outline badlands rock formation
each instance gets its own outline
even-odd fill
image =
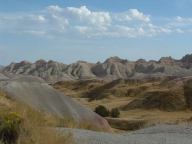
[[[192,55],[186,55],[180,60],[176,60],[170,57],[163,57],[158,61],[151,60],[147,61],[143,59],[136,61],[130,61],[118,58],[119,57],[112,57],[108,59],[102,63],[99,62],[95,64],[82,61],[79,61],[75,63],[67,65],[65,64],[53,61],[48,61],[40,60],[34,63],[26,62],[28,61],[23,61],[19,63],[12,63],[3,69],[4,73],[20,74],[38,76],[49,82],[53,83],[59,81],[75,80],[96,79],[102,79],[111,81],[117,79],[125,79],[136,78],[138,79],[146,77],[176,76],[180,77],[181,76],[188,76],[192,75]]]

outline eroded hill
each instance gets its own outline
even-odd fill
[[[61,63],[53,61],[49,61],[39,60],[34,63],[23,61],[19,63],[13,63],[3,68],[3,73],[16,74],[20,74],[38,76],[42,78],[48,82],[52,83],[60,81],[81,80],[93,79],[110,81],[118,79],[140,79],[148,77],[176,76],[180,77],[183,76],[192,76],[192,55],[187,55],[182,58],[183,59],[177,60],[170,57],[163,57],[158,61],[153,60],[147,61],[143,59],[140,59],[136,61],[130,61],[125,59],[121,59],[117,57],[112,57],[108,59],[102,63],[101,62],[95,63],[89,63],[84,61],[80,61],[68,65]]]

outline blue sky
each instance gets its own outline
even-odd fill
[[[152,59],[158,59],[162,56],[171,56],[175,58],[180,58],[184,55],[192,52],[191,38],[192,36],[192,0],[129,0],[125,1],[111,0],[0,0],[0,64],[6,65],[12,62],[17,62],[22,60],[35,61],[39,59],[54,60],[66,63],[71,63],[80,60],[84,60],[92,62],[102,61],[111,56],[117,56],[131,60],[135,60],[139,58]]]

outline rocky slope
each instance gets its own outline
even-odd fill
[[[85,130],[71,129],[61,129],[61,132],[65,132],[69,131],[73,133],[74,134],[75,144],[125,144],[183,144],[181,143],[187,144],[191,144],[192,142],[192,136],[191,138],[192,131],[192,127],[189,125],[159,125],[157,126],[156,126],[144,129],[129,133],[116,134],[102,133],[94,132]]]
[[[0,74],[0,80],[7,80],[9,78],[7,77],[1,73]]]
[[[38,110],[41,110],[60,117],[61,118],[72,121],[76,122],[76,123],[89,125],[91,127],[96,129],[109,131],[111,130],[106,120],[101,117],[90,110],[81,105],[70,98],[59,92],[50,86],[40,78],[32,76],[15,76],[12,78],[7,78],[2,75],[2,79],[0,81],[0,90],[1,90],[7,93],[10,98],[14,100],[20,101]]]
[[[3,71],[4,73],[15,74],[20,74],[38,76],[49,82],[53,83],[59,81],[77,80],[94,79],[102,79],[111,81],[117,79],[124,79],[135,78],[139,79],[142,78],[147,77],[176,76],[187,76],[192,75],[192,55],[186,55],[180,60],[176,60],[170,57],[163,57],[158,61],[151,60],[147,61],[143,59],[139,59],[138,61],[130,61],[118,58],[119,57],[112,57],[108,59],[102,63],[99,62],[95,64],[82,61],[79,61],[75,63],[67,65],[65,64],[53,61],[49,61],[39,60],[34,63],[26,62],[28,61],[23,61],[19,63],[12,63],[4,68]]]

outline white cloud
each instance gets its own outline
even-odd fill
[[[44,10],[28,13],[1,14],[0,15],[0,32],[17,33],[31,34],[37,36],[49,35],[53,37],[60,36],[67,37],[68,35],[82,37],[82,36],[89,37],[129,37],[133,38],[151,36],[165,35],[174,33],[181,34],[187,32],[191,32],[192,26],[192,18],[185,18],[180,16],[173,18],[168,18],[169,20],[165,22],[156,22],[153,17],[140,11],[136,9],[130,9],[124,12],[116,12],[116,13],[105,11],[93,11],[89,9],[85,6],[77,7],[65,7],[63,8],[56,5],[51,6],[47,6]]]
[[[107,12],[96,12],[90,11],[86,6],[82,6],[79,8],[71,7],[67,7],[65,11],[71,16],[73,17],[71,18],[76,18],[80,21],[79,22],[85,23],[89,25],[95,25],[93,26],[103,27],[109,25],[110,25],[111,21],[111,18],[109,13]]]
[[[41,15],[40,15],[37,17],[40,22],[44,22],[45,21],[45,17]]]
[[[192,18],[186,18],[178,16],[173,20],[172,25],[178,26],[179,25],[192,25]]]
[[[136,20],[144,22],[150,22],[150,16],[148,15],[144,15],[143,13],[136,9],[129,9],[128,11],[120,13],[115,14],[115,18],[120,21],[134,21]]]
[[[60,7],[56,5],[53,5],[49,6],[45,9],[48,11],[52,13],[55,12],[62,12],[63,9]]]
[[[170,19],[168,25],[167,23],[167,28],[172,29],[172,31],[177,33],[180,34],[187,33],[191,33],[190,29],[192,28],[192,18],[188,17],[184,17],[178,16],[175,18]]]
[[[78,29],[76,30],[83,34],[86,34],[89,30],[89,28],[85,26],[76,26],[75,29]]]
[[[131,15],[131,16],[133,19],[137,19],[145,22],[149,22],[150,20],[149,16],[148,15],[144,15],[141,11],[140,13],[137,9],[131,9],[129,10]]]

